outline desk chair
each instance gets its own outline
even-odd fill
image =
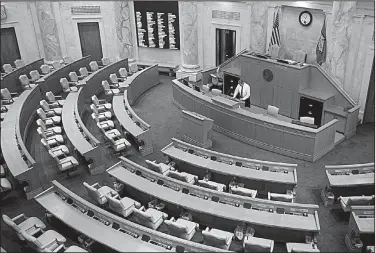
[[[39,218],[35,217],[28,217],[22,213],[13,218],[11,218],[4,214],[3,213],[2,218],[7,225],[13,228],[17,234],[20,239],[20,240],[24,241],[25,239],[23,235],[21,234],[24,232],[28,234],[33,235],[37,233],[46,228],[46,226]],[[17,222],[18,224],[15,223]]]
[[[106,131],[114,128],[114,122],[110,120],[100,122],[96,119],[98,118],[93,119],[97,122],[97,126],[102,130]]]
[[[48,137],[54,135],[63,133],[62,132],[62,127],[57,126],[47,127],[45,123],[40,119],[37,119],[36,121],[37,125],[41,128]]]
[[[208,93],[210,91],[210,87],[207,85],[203,85],[201,89],[205,92]]]
[[[103,80],[102,82],[102,86],[105,92],[105,95],[118,95],[120,94],[120,90],[116,88],[118,87],[117,86],[111,85],[109,84],[107,80]]]
[[[19,94],[15,93],[10,93],[8,89],[6,88],[0,90],[1,93],[2,101],[3,102],[10,104],[14,102],[18,97],[17,95]]]
[[[304,123],[312,124],[313,126],[314,122],[314,118],[312,117],[300,117],[300,121]]]
[[[69,64],[73,62],[72,58],[70,56],[67,56],[63,57],[63,60],[64,64]]]
[[[111,140],[109,139],[119,138],[121,137],[121,133],[116,129],[113,129],[106,131],[104,129],[100,129],[102,132],[107,138],[107,139]]]
[[[106,195],[109,205],[109,209],[110,209],[118,214],[119,214],[126,218],[127,217],[131,214],[132,214],[134,209],[136,208],[140,208],[141,206],[142,205],[138,202],[130,198],[126,197],[121,198],[118,194],[116,198],[111,196],[112,195]]]
[[[198,176],[184,172],[180,172],[175,170],[175,171],[170,170],[170,171],[165,175],[171,178],[191,184],[193,184],[198,180]]]
[[[64,145],[60,145],[53,147],[50,146],[46,140],[47,139],[42,138],[41,141],[42,145],[46,148],[47,151],[51,151],[55,156],[60,157],[64,155],[68,155],[69,153],[69,149]]]
[[[227,191],[226,190],[226,185],[212,181],[207,180],[203,179],[204,180],[197,180],[197,185],[202,187],[218,191],[223,192]]]
[[[21,68],[25,66],[26,65],[24,61],[22,59],[18,59],[14,61],[14,63],[16,67],[17,68]]]
[[[107,103],[107,101],[102,99],[103,100],[99,100],[96,95],[93,95],[91,98],[91,99],[93,103],[96,107],[99,112],[108,111],[106,110],[111,110],[112,106],[111,103]]]
[[[278,116],[279,108],[274,106],[268,105],[267,110],[267,115],[270,116],[277,118],[276,117]]]
[[[67,82],[69,81],[65,78],[61,78],[60,81],[60,83],[62,87],[64,92],[77,92],[78,90],[78,88],[74,86],[72,87],[70,87],[70,83],[74,84],[74,82]]]
[[[78,77],[77,73],[72,71],[72,72],[69,73],[70,85],[71,83],[76,86],[78,84],[79,80],[81,80],[85,77],[79,76]]]
[[[9,194],[12,190],[12,185],[8,179],[4,177],[5,178],[0,178],[0,199],[2,199]]]
[[[100,121],[107,120],[111,119],[112,117],[112,113],[109,111],[99,112],[96,106],[94,105],[96,104],[91,104],[90,107],[95,115]]]
[[[249,236],[245,236],[243,243],[244,252],[273,252],[274,246],[274,241],[272,240],[261,238],[259,238],[248,235]]]
[[[213,88],[211,91],[212,94],[218,96],[220,96],[222,93],[222,91],[218,89]]]
[[[26,233],[22,233],[22,234],[25,238],[29,246],[33,249],[38,252],[58,252],[64,248],[65,248],[64,243],[66,242],[66,238],[57,232],[53,230],[48,230],[38,237],[37,238],[32,235],[30,235]]]
[[[72,156],[68,156],[64,153],[59,153],[53,152],[52,150],[49,150],[49,153],[52,158],[58,163],[58,169],[62,172],[67,172],[67,176],[69,176],[69,172],[74,168],[79,165],[78,161]],[[58,154],[60,155],[61,154],[61,156],[58,156]]]
[[[55,146],[64,143],[64,139],[62,135],[54,135],[47,137],[43,130],[39,127],[37,130],[38,133],[41,138],[41,139],[45,139],[46,141],[49,146]]]
[[[125,149],[129,149],[131,146],[131,145],[125,138],[115,137],[107,137],[110,141],[115,152],[119,152],[125,150]]]
[[[37,85],[34,83],[30,83],[30,79],[25,75],[20,75],[19,78],[19,80],[21,84],[23,89],[31,89],[35,87]]]
[[[63,107],[65,100],[62,99],[62,96],[55,96],[51,91],[47,91],[49,92],[46,92],[46,97],[48,101],[50,107],[54,108],[59,107]],[[57,99],[59,100],[56,100]]]
[[[118,195],[118,193],[114,190],[108,186],[99,186],[101,185],[97,182],[92,185],[87,184],[89,183],[83,182],[84,187],[85,187],[90,198],[97,202],[99,205],[103,205],[107,203],[108,200],[107,199],[108,196],[117,197]]]
[[[196,223],[191,221],[180,218],[176,220],[173,216],[170,220],[165,220],[164,223],[170,235],[178,237],[190,241],[198,229],[200,225]]]
[[[30,81],[32,82],[36,82],[38,80],[42,77],[39,73],[38,70],[31,70],[29,74],[31,77]]]
[[[276,44],[274,44],[271,46],[270,53],[272,59],[277,59],[279,54],[280,47]]]
[[[141,207],[140,209],[134,209],[133,212],[133,217],[134,215],[136,221],[135,222],[146,227],[153,229],[153,230],[157,230],[158,228],[168,216],[166,213],[157,210],[152,208],[148,208],[145,212],[145,207]]]
[[[51,65],[52,65],[53,69],[56,70],[62,67],[62,65],[60,61],[53,61]]]
[[[37,113],[40,118],[45,124],[47,127],[53,125],[62,123],[61,122],[61,116],[57,116],[47,117],[47,116],[41,108],[38,108],[37,111]]]
[[[65,253],[70,252],[74,253],[72,252],[77,253],[86,253],[84,252],[88,253],[89,252],[77,246],[71,246],[67,248],[64,252]]]
[[[89,75],[90,74],[94,72],[89,72],[86,67],[81,67],[79,70],[80,76],[78,76],[78,78],[82,78],[83,79]]]
[[[14,70],[12,66],[10,65],[12,64],[5,64],[3,65],[3,69],[5,73],[5,74],[9,74],[10,73]]]
[[[41,100],[40,103],[41,108],[42,108],[48,117],[57,115],[61,115],[62,113],[62,108],[50,108],[49,104],[44,100]]]
[[[115,73],[113,73],[109,75],[109,78],[113,86],[117,88],[119,87],[119,81],[123,81],[123,79],[119,79]]]
[[[111,64],[111,62],[109,58],[105,57],[104,57],[101,59],[102,63],[103,66],[107,66]]]
[[[294,201],[294,195],[291,193],[287,194],[283,194],[268,192],[268,200],[271,200],[284,202],[293,203]]]
[[[91,61],[89,64],[89,65],[91,72],[95,72],[95,71],[99,70],[99,67],[96,61]]]
[[[165,175],[163,174],[167,174],[169,171],[174,169],[174,168],[166,164],[161,163],[157,163],[156,161],[145,160],[146,163],[148,168],[153,171]]]
[[[40,68],[41,71],[43,76],[49,74],[51,72],[51,68],[47,65],[42,65]]]
[[[204,244],[207,245],[223,249],[228,250],[232,241],[233,235],[233,234],[229,232],[216,229],[207,227],[206,229],[202,231],[202,235],[204,240]]]
[[[293,60],[299,62],[306,63],[307,53],[306,55],[305,51],[301,50],[296,50],[298,51],[295,51],[293,56]]]
[[[128,73],[126,69],[127,68],[120,68],[118,72],[119,72],[120,78],[121,79],[123,79],[123,81],[128,77]]]

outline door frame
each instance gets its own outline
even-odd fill
[[[371,109],[370,107],[372,106],[369,100],[372,99],[371,96],[371,91],[373,88],[373,94],[374,98],[375,96],[375,83],[370,82],[372,81],[371,76],[372,76],[372,72],[373,70],[374,80],[375,78],[375,68],[374,70],[375,64],[375,58],[374,56],[372,67],[369,81],[369,85],[368,89],[365,103],[365,107],[363,117],[363,121],[364,123],[370,122],[372,121],[367,121],[365,122],[365,117],[366,119],[367,115]],[[374,99],[373,97],[373,99],[375,103],[375,98]]]
[[[72,30],[74,30],[75,40],[76,40],[76,44],[79,45],[79,54],[82,58],[83,57],[82,52],[82,48],[80,38],[79,36],[78,23],[82,23],[97,22],[99,27],[100,37],[103,57],[108,57],[108,54],[104,28],[103,21],[104,20],[100,17],[95,17],[97,18],[91,17],[72,17],[73,26],[76,27]]]
[[[11,21],[13,22],[1,23],[1,28],[14,28],[17,40],[21,59],[25,61],[26,65],[29,62],[25,55],[27,55],[25,49],[27,48],[25,44],[24,46],[24,42],[22,34],[20,32],[20,26],[19,22],[15,21]],[[11,64],[14,65],[14,63]]]
[[[242,29],[241,25],[233,24],[226,24],[212,21],[211,24],[211,38],[215,38],[212,41],[213,55],[211,60],[211,64],[212,66],[216,66],[216,29],[221,29],[232,30],[236,32],[236,36],[235,37],[236,41],[235,55],[240,52],[240,36]]]

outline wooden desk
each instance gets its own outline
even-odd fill
[[[21,68],[19,68],[3,76],[1,80],[1,88],[7,88],[11,93],[15,92],[19,93],[23,91],[22,85],[21,84],[19,80],[19,76],[24,74],[30,77],[29,73],[33,70],[38,70],[38,72],[40,72],[40,68],[44,63],[44,58],[37,60],[28,64]]]
[[[121,217],[108,212],[83,199],[66,188],[54,180],[52,182],[53,186],[34,198],[35,200],[54,216],[74,229],[86,235],[96,241],[119,252],[141,252],[160,251],[165,252],[169,251],[173,252],[177,246],[187,252],[229,252],[227,251],[204,245],[185,240],[156,231],[129,221]],[[169,248],[153,245],[150,241],[161,243]],[[151,240],[144,241],[143,237],[149,237]]]
[[[299,242],[304,241],[306,235],[314,236],[319,232],[320,228],[318,218],[317,211],[313,214],[307,214],[307,217],[287,214],[280,214],[272,212],[241,208],[224,204],[212,202],[192,196],[171,190],[157,184],[151,182],[144,178],[140,177],[121,166],[115,165],[107,170],[108,174],[125,184],[126,192],[133,197],[140,193],[160,200],[166,204],[168,210],[176,210],[176,205],[179,211],[183,208],[191,213],[194,221],[200,224],[230,231],[234,231],[237,226],[245,223],[251,225],[261,237],[275,240]]]
[[[65,132],[69,140],[75,149],[84,157],[87,162],[91,163],[91,169],[89,170],[91,174],[95,174],[99,173],[99,170],[103,172],[104,166],[101,158],[102,156],[101,148],[99,147],[100,143],[87,129],[81,120],[79,116],[77,106],[76,107],[79,94],[83,90],[82,86],[78,92],[70,92],[65,101],[62,112],[62,121]],[[85,134],[87,138],[84,137]]]
[[[25,184],[24,190],[26,194],[27,199],[31,198],[42,191],[42,187],[40,182],[38,170],[39,166],[31,156],[25,146],[23,140],[21,133],[23,130],[20,125],[22,112],[27,106],[26,102],[31,94],[37,93],[39,97],[41,96],[38,87],[33,88],[35,89],[26,90],[17,98],[8,111],[1,126],[1,144],[3,156],[6,163],[13,177],[18,180],[21,184]]]
[[[128,96],[127,96],[129,104],[133,105],[138,98],[145,92],[153,87],[159,83],[158,65],[157,64],[137,72],[132,75],[125,80],[123,85],[128,86],[129,86],[127,90],[128,92]]]
[[[128,102],[127,94],[129,93],[125,90],[123,96],[114,96],[112,101],[113,109],[115,115],[123,129],[128,133],[135,139],[138,144],[140,153],[145,156],[146,155],[153,153],[153,149],[152,138],[150,129],[150,125],[143,121],[132,109]]]
[[[69,73],[71,72],[75,72],[77,73],[81,67],[84,67],[89,68],[89,64],[91,61],[91,56],[86,56],[69,64],[65,65],[60,68],[53,71],[43,77],[36,82],[39,86],[44,97],[47,91],[51,91],[55,94],[60,94],[63,90],[60,83],[60,79],[63,78],[67,78],[69,81]]]
[[[317,247],[313,248],[311,243],[286,243],[286,248],[288,253],[295,252],[320,252],[320,251]]]
[[[257,189],[259,193],[267,194],[268,191],[285,194],[287,190],[293,191],[297,184],[296,164],[276,163],[272,162],[255,160],[233,156],[209,150],[186,143],[177,139],[173,138],[171,143],[160,151],[173,161],[177,162],[177,167],[179,170],[194,174],[202,177],[206,175],[207,171],[211,172],[212,180],[218,182],[228,185],[236,176],[238,183],[244,183],[246,188]],[[211,160],[215,157],[216,161]]]
[[[269,208],[273,209],[273,212],[276,212],[277,208],[283,208],[286,213],[291,212],[302,213],[306,212],[314,215],[319,209],[318,205],[291,203],[255,198],[217,191],[181,181],[153,171],[138,164],[124,157],[120,157],[121,161],[114,166],[121,166],[132,172],[134,171],[141,176],[157,184],[165,186],[176,191],[191,195],[203,199],[239,207],[240,208]]]
[[[214,129],[224,134],[243,142],[277,153],[309,161],[315,161],[327,153],[334,148],[335,128],[337,121],[335,119],[317,129],[314,129],[279,120],[265,115],[256,114],[244,109],[240,108],[231,109],[213,102],[211,98],[186,86],[177,80],[173,80],[173,102],[181,109],[195,112],[210,118],[214,120]]]

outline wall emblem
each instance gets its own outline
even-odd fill
[[[272,81],[274,77],[273,78],[273,74],[271,70],[267,69],[266,68],[263,72],[263,76],[266,81],[268,82]]]

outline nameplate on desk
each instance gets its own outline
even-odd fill
[[[221,96],[215,96],[217,97],[212,97],[212,101],[217,104],[224,106],[228,108],[232,108],[233,109],[239,107],[240,103],[240,102],[232,100],[229,99]]]

